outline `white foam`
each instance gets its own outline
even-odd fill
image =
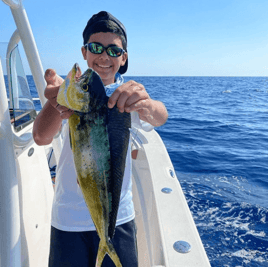
[[[242,249],[240,250],[233,253],[232,252],[232,256],[234,256],[239,257],[244,259],[244,261],[242,262],[248,263],[252,260],[259,262],[265,262],[265,259],[263,257],[259,256],[255,258],[256,254],[257,254],[265,255],[265,252],[260,252],[256,250],[250,250],[248,251],[244,249]]]

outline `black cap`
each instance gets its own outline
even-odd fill
[[[124,51],[127,51],[127,37],[126,30],[123,24],[116,18],[111,14],[105,11],[102,11],[97,14],[93,15],[89,20],[83,32],[83,35],[84,45],[87,43],[91,35],[95,33],[102,32],[110,32],[115,33],[121,37]],[[124,66],[121,66],[118,72],[123,75],[127,70],[128,66],[128,58]]]

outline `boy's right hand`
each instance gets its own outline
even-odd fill
[[[57,97],[59,89],[61,85],[64,81],[59,75],[57,75],[56,71],[52,69],[47,69],[45,73],[45,79],[47,83],[44,94],[45,96],[49,101],[52,106],[59,112],[62,119],[68,119],[74,112],[74,111],[69,109],[66,107],[62,106],[57,103]]]

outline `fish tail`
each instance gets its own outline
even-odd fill
[[[105,240],[100,240],[97,257],[96,263],[95,267],[101,267],[103,260],[106,254],[108,254],[109,255],[111,259],[114,263],[116,267],[122,267],[122,265],[118,256],[114,248],[114,247],[111,242],[105,242]]]

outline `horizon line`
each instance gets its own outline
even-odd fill
[[[268,75],[266,76],[253,76],[255,75],[249,76],[242,76],[224,75],[121,75],[124,77],[209,77],[231,77],[237,78],[250,77],[258,77],[263,78],[267,77],[268,79]],[[60,76],[67,76],[67,74],[63,75],[61,74],[57,74]],[[26,76],[34,76],[31,74],[26,74]],[[3,75],[6,76],[8,75]]]

